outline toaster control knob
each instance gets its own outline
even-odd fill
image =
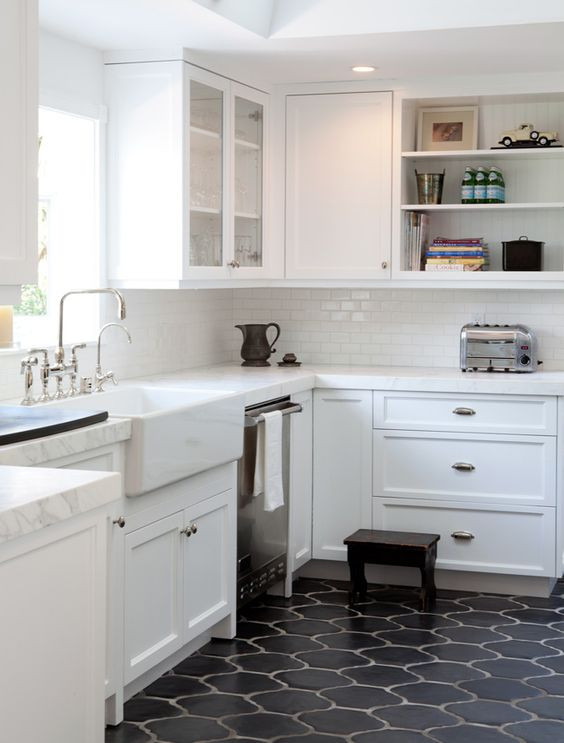
[[[520,363],[525,366],[530,364],[530,357],[527,355],[525,354],[520,357]]]

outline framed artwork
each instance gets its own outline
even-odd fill
[[[417,137],[417,151],[431,151],[468,150],[477,149],[478,129],[478,106],[455,106],[453,107],[429,108],[423,108],[419,110]]]

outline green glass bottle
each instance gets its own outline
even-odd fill
[[[505,185],[502,172],[496,166],[492,166],[489,171],[488,175],[487,192],[487,203],[505,203]]]
[[[474,190],[475,190],[476,172],[473,167],[467,166],[465,169],[461,186],[461,204],[471,204],[475,203]]]
[[[481,204],[487,203],[487,192],[488,174],[485,167],[479,166],[476,171],[474,191],[474,203]]]

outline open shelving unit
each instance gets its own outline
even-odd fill
[[[394,263],[393,278],[418,283],[479,285],[496,283],[501,286],[518,282],[564,282],[564,147],[498,148],[501,131],[517,127],[522,122],[530,122],[542,129],[559,131],[564,142],[564,92],[448,97],[402,97],[396,107],[395,192],[393,222]],[[429,215],[429,240],[439,236],[452,238],[473,237],[482,238],[489,247],[490,261],[489,270],[470,272],[431,272],[407,270],[408,260],[404,233],[405,215],[410,211]],[[440,107],[454,107],[478,105],[478,147],[472,150],[422,151],[415,150],[419,108]],[[461,204],[460,187],[466,165],[498,166],[503,172],[506,188],[506,204]],[[502,267],[502,242],[517,239],[522,235],[544,242],[544,263],[542,272],[503,272]],[[445,172],[442,203],[438,205],[420,205],[417,200],[415,172]]]

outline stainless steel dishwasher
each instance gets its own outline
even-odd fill
[[[301,405],[292,402],[288,396],[245,408],[244,442],[243,455],[238,464],[238,503],[237,526],[238,574],[237,594],[239,607],[261,594],[274,584],[285,579],[287,570],[290,431],[290,414],[301,412]],[[284,495],[284,505],[271,512],[264,509],[264,494],[254,496],[254,484],[257,448],[258,427],[263,421],[262,414],[276,410],[281,411],[283,417],[282,446],[282,468]]]

